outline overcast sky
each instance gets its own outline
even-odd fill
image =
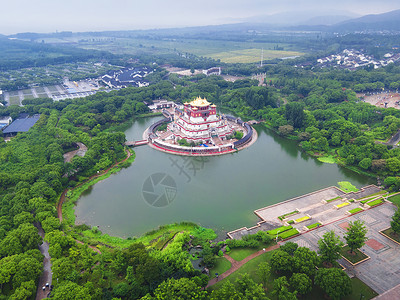
[[[267,15],[292,11],[316,10],[329,12],[346,11],[361,15],[375,13],[381,13],[400,8],[400,0],[331,0],[327,1],[319,0],[200,0],[196,1],[186,0],[40,0],[1,0],[0,34],[10,34],[20,32],[50,32],[59,31],[120,30],[192,26],[199,25],[222,24],[257,15]]]

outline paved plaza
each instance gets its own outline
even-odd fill
[[[346,268],[346,271],[350,277],[356,277],[360,279],[373,289],[380,294],[391,289],[400,284],[400,245],[380,234],[379,231],[390,227],[391,218],[397,208],[393,204],[386,202],[378,207],[364,211],[358,214],[331,223],[288,240],[296,243],[300,246],[307,247],[314,251],[318,251],[318,240],[328,231],[332,230],[345,242],[343,237],[345,233],[348,222],[357,220],[364,221],[368,231],[367,236],[369,240],[365,243],[367,244],[360,249],[370,257],[370,259],[355,266],[353,266],[344,259],[337,261]]]
[[[251,228],[243,228],[227,233],[230,238],[238,239],[245,235],[255,233],[260,230],[268,230],[277,228],[283,225],[287,225],[293,222],[292,226],[302,232],[308,231],[307,226],[317,223],[324,225],[331,223],[349,216],[349,211],[356,208],[368,209],[370,206],[363,205],[359,202],[355,200],[372,195],[382,191],[376,185],[370,185],[360,189],[358,192],[346,193],[337,187],[333,186],[294,198],[272,205],[259,209],[253,212],[262,220],[257,225]],[[286,215],[281,221],[279,217],[292,212],[297,212],[291,215]],[[307,220],[300,222],[295,221],[307,217]]]

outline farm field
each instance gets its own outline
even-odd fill
[[[174,51],[178,51],[184,53],[190,53],[195,55],[208,57],[228,63],[250,63],[260,61],[262,48],[264,51],[264,60],[305,55],[297,49],[291,44],[262,43],[229,41],[195,39],[164,39],[166,40],[134,39],[122,38],[116,40],[111,43],[95,44],[82,44],[80,47],[87,49],[97,49],[106,50],[116,54],[134,54],[144,48],[147,50],[151,49],[156,52],[167,53]],[[273,50],[277,46],[285,50]]]

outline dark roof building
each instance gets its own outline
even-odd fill
[[[21,118],[17,119],[4,129],[3,132],[5,134],[15,134],[19,132],[26,132],[39,120],[40,116],[36,115],[31,117]]]

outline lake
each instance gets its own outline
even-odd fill
[[[138,236],[161,225],[183,221],[191,221],[206,227],[215,229],[219,234],[245,226],[253,226],[259,220],[252,212],[257,209],[326,187],[336,185],[340,181],[350,181],[358,187],[373,183],[373,179],[358,174],[337,165],[322,163],[302,152],[296,142],[284,139],[263,126],[257,124],[258,139],[252,146],[237,153],[205,158],[177,156],[157,151],[147,146],[135,147],[136,157],[135,162],[129,167],[96,184],[82,195],[77,204],[75,212],[77,224],[85,223],[92,226],[98,226],[103,233],[123,237]],[[140,140],[145,129],[161,117],[137,119],[130,128],[125,131],[128,140]],[[166,206],[156,206],[148,203],[154,203],[153,195],[167,195]],[[157,182],[163,179],[164,186]]]

